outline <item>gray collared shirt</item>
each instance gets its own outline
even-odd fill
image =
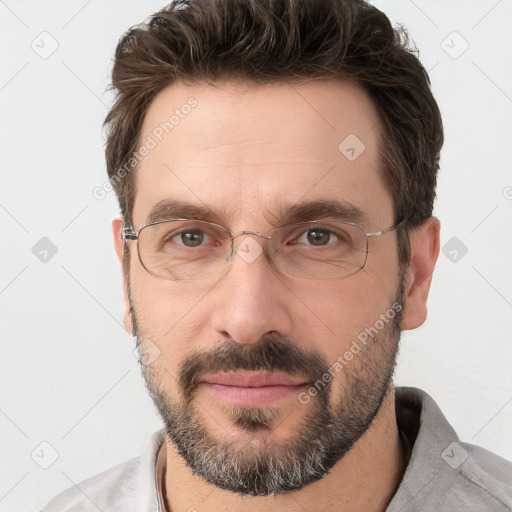
[[[422,390],[410,387],[397,387],[396,392],[396,408],[397,424],[412,446],[411,457],[399,487],[387,508],[387,512],[512,512],[512,463],[480,447],[461,442],[433,399]],[[152,435],[142,456],[130,460],[89,479],[57,496],[44,508],[42,512],[111,512],[165,512],[160,491],[160,481],[165,458],[164,431],[160,430]]]

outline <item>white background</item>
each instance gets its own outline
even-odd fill
[[[53,495],[88,477],[142,452],[146,439],[160,424],[146,393],[133,351],[133,340],[122,328],[121,277],[111,240],[110,221],[119,212],[113,192],[101,201],[93,197],[92,190],[106,181],[101,125],[113,98],[106,90],[115,46],[122,33],[164,5],[156,1],[5,1],[0,2],[1,57],[0,82],[0,136],[2,145],[0,203],[1,240],[0,287],[1,384],[0,391],[0,511],[23,512],[40,509]],[[512,338],[510,333],[512,314],[512,66],[512,0],[407,0],[376,0],[375,4],[390,15],[394,23],[404,23],[420,50],[420,58],[431,74],[433,88],[443,114],[446,133],[435,213],[442,220],[442,245],[456,236],[468,249],[455,263],[441,253],[435,273],[429,304],[429,318],[423,328],[404,334],[396,383],[423,388],[435,398],[462,440],[483,446],[512,460]],[[44,440],[58,453],[58,459],[45,471],[30,455]],[[59,251],[45,263],[36,258],[31,248],[43,237],[49,238]],[[32,41],[48,51],[54,38],[60,46],[45,60],[31,48]],[[36,450],[40,461],[49,461],[53,450],[46,445]]]

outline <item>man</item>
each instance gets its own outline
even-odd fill
[[[305,511],[504,511],[512,509],[512,464],[479,447],[460,442],[432,398],[417,388],[394,388],[392,380],[401,330],[418,328],[426,319],[426,302],[439,249],[439,220],[431,216],[443,137],[441,118],[424,69],[382,12],[360,0],[186,0],[175,2],[124,36],[117,49],[112,78],[118,99],[105,120],[109,130],[106,151],[108,172],[119,199],[122,217],[113,221],[115,247],[125,274],[126,328],[137,337],[144,377],[165,426],[150,439],[145,455],[114,468],[55,498],[44,511]]]

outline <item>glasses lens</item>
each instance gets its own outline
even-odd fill
[[[363,268],[366,261],[367,249],[365,232],[355,224],[331,221],[313,221],[309,222],[289,224],[278,228],[274,231],[269,247],[269,253],[276,267],[285,274],[300,279],[323,280],[338,279],[350,276]],[[229,232],[219,225],[202,221],[188,220],[184,221],[169,221],[146,226],[140,231],[138,243],[139,257],[147,271],[159,278],[177,281],[205,281],[218,278],[226,271],[229,264],[231,252],[231,241]]]
[[[147,271],[159,278],[180,281],[198,281],[214,279],[220,275],[226,267],[227,258],[231,250],[231,244],[228,232],[221,227],[211,223],[200,221],[189,220],[185,221],[171,221],[146,226],[140,232],[138,245],[140,260]]]
[[[306,223],[299,223],[282,226],[275,231],[272,240],[273,245],[272,250],[274,263],[282,272],[292,277],[303,279],[323,280],[338,279],[352,275],[364,267],[366,260],[366,234],[360,227],[354,224],[331,221],[313,221]]]

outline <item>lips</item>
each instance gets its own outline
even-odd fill
[[[294,377],[288,374],[280,372],[252,372],[241,371],[237,372],[230,372],[204,377],[204,382],[211,384],[218,384],[226,386],[231,386],[251,388],[273,386],[298,386],[308,384],[305,380],[300,378]]]
[[[217,399],[229,402],[234,405],[242,407],[259,407],[269,405],[278,401],[293,399],[308,383],[303,379],[297,378],[281,372],[255,372],[239,371],[207,376],[201,383],[209,394]]]

